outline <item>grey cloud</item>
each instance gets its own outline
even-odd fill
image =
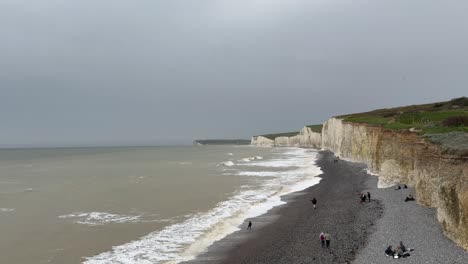
[[[193,138],[248,137],[253,134],[297,129],[306,124],[322,122],[332,115],[386,107],[435,101],[466,95],[468,52],[468,20],[465,15],[468,8],[466,1],[406,0],[382,1],[324,1],[239,0],[235,1],[51,1],[9,1],[0,2],[0,120],[0,145],[123,144],[189,143]]]

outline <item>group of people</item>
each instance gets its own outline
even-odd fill
[[[415,201],[414,197],[410,194],[405,198],[405,202],[411,201]]]
[[[371,200],[371,196],[370,192],[367,192],[367,194],[365,193],[361,193],[360,195],[361,203],[365,202],[367,198],[368,202],[372,201]]]
[[[388,246],[384,253],[388,256],[390,256],[396,258],[406,257],[410,256],[409,250],[410,251],[412,251],[412,249],[407,249],[403,243],[401,240],[399,244],[394,250],[392,246]]]
[[[415,201],[415,199],[410,193],[405,199],[404,201],[406,202],[411,201]],[[398,185],[395,189],[395,190],[399,190],[403,188],[400,185]],[[408,188],[406,184],[403,184],[403,187],[404,189]]]
[[[331,241],[331,236],[330,234],[326,232],[322,232],[319,236],[319,237],[321,243],[321,247],[323,248],[327,247],[325,248],[329,249]]]
[[[329,249],[331,241],[331,236],[330,234],[326,232],[322,232],[319,236],[319,238],[321,245],[322,249],[323,248],[327,247],[325,248]],[[309,201],[311,201],[313,205],[313,208],[316,209],[317,201],[317,200],[314,196],[313,199]]]
[[[402,189],[400,185],[398,185],[395,189],[395,190],[399,190]],[[406,184],[403,184],[403,188],[406,189],[408,188]]]

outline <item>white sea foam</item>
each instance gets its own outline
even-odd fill
[[[250,157],[241,159],[240,161],[245,162],[250,162],[254,160],[261,160],[264,158],[260,156],[253,156],[255,157]]]
[[[15,208],[0,208],[0,212],[10,212],[15,211]]]
[[[253,166],[268,167],[276,168],[297,167],[304,167],[309,166],[314,164],[308,164],[303,160],[287,160],[275,159],[273,160],[266,161],[260,162],[254,162],[246,164],[243,165],[246,166]]]
[[[59,216],[59,218],[64,219],[72,219],[75,223],[87,225],[101,225],[113,223],[133,223],[141,221],[141,215],[134,216],[114,214],[103,212],[76,212],[71,214],[63,215]]]
[[[266,177],[274,177],[290,175],[295,173],[297,174],[301,174],[305,172],[302,170],[295,170],[294,172],[274,171],[241,171],[236,173],[236,175],[243,176],[247,176]]]
[[[231,156],[235,155],[232,153],[227,153],[227,155]]]
[[[231,161],[225,161],[227,162],[222,162],[221,165],[229,167],[235,166],[235,163]]]
[[[206,212],[196,214],[181,222],[167,226],[162,230],[151,233],[138,240],[121,245],[113,247],[111,251],[87,258],[84,263],[89,264],[101,264],[108,263],[127,264],[140,263],[144,264],[155,263],[169,263],[173,264],[193,259],[213,243],[238,230],[245,219],[261,215],[276,206],[284,204],[280,196],[289,193],[302,190],[319,182],[321,178],[315,177],[322,172],[314,163],[316,152],[300,150],[298,151],[293,149],[282,159],[276,159],[276,162],[293,162],[290,160],[302,160],[302,164],[307,163],[308,167],[279,172],[262,171],[258,172],[250,171],[239,171],[236,175],[257,176],[269,174],[272,178],[265,178],[260,186],[253,189],[248,186],[244,186],[228,200],[220,203],[214,208]],[[271,168],[275,168],[275,162],[269,160]]]

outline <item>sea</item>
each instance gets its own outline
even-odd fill
[[[280,196],[320,183],[321,169],[315,164],[319,153],[313,149],[290,148],[265,148],[250,146],[165,146],[161,147],[117,147],[18,149],[0,149],[0,263],[18,264],[41,263],[131,264],[178,263],[194,259],[216,241],[241,228],[245,220],[265,213],[273,207],[284,204]]]

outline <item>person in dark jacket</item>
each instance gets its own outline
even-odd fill
[[[367,198],[365,194],[363,192],[360,196],[361,200],[361,203],[365,202],[366,198]]]
[[[415,200],[413,196],[410,194],[405,198],[405,202],[410,201],[414,201]]]
[[[385,249],[385,254],[389,256],[393,256],[394,252],[392,246],[388,246],[386,250]]]
[[[371,200],[371,196],[370,192],[367,192],[367,196],[369,203]]]
[[[311,201],[313,205],[314,209],[316,209],[316,207],[317,201],[315,197],[311,200]]]
[[[406,252],[407,250],[405,246],[401,240],[399,243],[399,245],[400,247],[403,252]]]

